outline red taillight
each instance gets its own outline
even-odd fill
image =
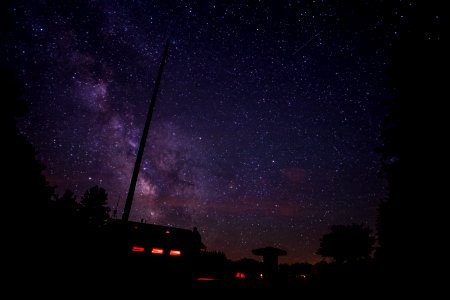
[[[217,280],[216,278],[202,277],[196,278],[197,281],[210,281]]]
[[[161,248],[152,248],[151,253],[154,254],[163,254],[164,252],[165,251]]]
[[[244,279],[245,278],[245,274],[241,272],[237,272],[235,275],[236,278],[239,278]]]
[[[170,250],[170,256],[181,256],[181,251],[179,250]]]
[[[144,250],[144,247],[136,246],[132,246],[132,252],[144,252],[145,248]]]

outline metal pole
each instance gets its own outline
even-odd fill
[[[140,143],[132,176],[122,217],[122,221],[128,221],[128,220],[135,191],[136,184],[139,172],[143,154],[149,130],[153,112],[163,71],[168,52],[169,40],[167,40],[165,46],[162,58],[159,69],[158,75],[156,79],[154,88],[145,124]]]

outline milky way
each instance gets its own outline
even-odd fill
[[[231,259],[254,258],[250,251],[258,247],[273,246],[286,249],[289,255],[280,262],[315,262],[322,259],[316,255],[320,237],[334,224],[364,223],[374,229],[378,203],[383,197],[383,183],[377,176],[381,161],[374,149],[380,146],[380,130],[384,115],[382,103],[387,97],[385,78],[386,42],[378,35],[383,20],[377,16],[377,4],[337,4],[333,1],[260,1],[250,5],[243,1],[75,1],[15,1],[9,9],[13,27],[5,47],[8,62],[15,66],[26,96],[32,103],[29,114],[21,123],[21,129],[39,151],[39,158],[47,167],[45,174],[60,194],[70,188],[80,197],[89,186],[100,185],[107,190],[110,208],[118,207],[117,219],[121,216],[153,86],[166,37],[172,40],[149,134],[130,219],[186,228],[198,227],[209,250],[222,251]]]

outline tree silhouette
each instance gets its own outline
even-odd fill
[[[92,229],[97,229],[105,225],[109,217],[109,213],[110,209],[107,205],[107,195],[106,190],[96,185],[87,190],[81,199],[80,215],[85,225]]]
[[[372,230],[369,228],[362,225],[353,224],[348,226],[344,225],[336,225],[331,227],[331,232],[323,236],[320,241],[320,247],[316,253],[324,257],[332,257],[337,263],[352,262],[362,259],[369,258],[372,252],[375,240],[375,239],[372,235]]]
[[[76,200],[77,197],[76,196],[73,191],[67,189],[60,198],[58,195],[55,200],[57,204],[65,209],[74,211],[77,210],[78,210],[79,204]]]
[[[3,157],[9,162],[3,165],[2,171],[5,176],[3,176],[3,184],[10,192],[9,201],[4,202],[9,208],[9,216],[16,218],[20,217],[23,224],[28,223],[33,224],[34,228],[45,220],[51,198],[54,192],[54,188],[50,186],[43,174],[44,165],[36,159],[37,152],[20,131],[17,125],[17,120],[25,115],[28,109],[28,103],[21,97],[21,87],[15,78],[15,73],[6,68],[0,71],[0,88],[4,97],[3,106],[0,117],[2,125],[2,134],[4,141],[2,148]]]
[[[80,211],[81,207],[80,203],[77,202],[74,192],[70,190],[66,190],[61,197],[57,194],[55,198],[55,203],[56,211],[59,223],[63,223],[67,225],[72,226],[76,224],[79,218]]]
[[[56,240],[52,232],[53,219],[51,198],[54,193],[54,188],[50,186],[43,174],[44,165],[36,159],[37,152],[18,128],[18,119],[24,116],[28,110],[28,102],[22,98],[22,87],[16,79],[15,72],[2,65],[0,72],[0,87],[2,102],[2,109],[0,109],[0,116],[2,139],[2,181],[3,193],[2,204],[4,223],[8,225],[3,232],[2,238],[5,249],[5,257],[12,258],[15,263],[11,265],[11,270],[5,267],[5,272],[9,274],[16,272],[28,274],[32,279],[40,275],[33,274],[33,270],[41,270],[49,265],[44,263],[52,260],[52,241]],[[29,251],[29,247],[24,244],[33,245],[33,251]],[[29,285],[25,280],[24,284]]]
[[[439,1],[419,1],[399,11],[397,7],[387,7],[391,19],[384,20],[395,25],[397,34],[392,43],[388,73],[393,99],[388,103],[389,113],[386,118],[382,134],[383,146],[380,150],[382,162],[382,175],[387,181],[387,197],[380,203],[377,224],[378,241],[380,246],[377,250],[377,257],[389,270],[386,274],[398,276],[400,270],[410,268],[410,259],[417,260],[431,249],[430,233],[441,227],[431,222],[422,222],[417,220],[442,220],[438,216],[432,217],[438,211],[441,195],[438,190],[446,185],[439,184],[441,176],[435,170],[435,166],[440,166],[444,160],[439,154],[442,147],[436,143],[442,142],[445,135],[441,130],[445,128],[447,110],[443,106],[447,97],[443,96],[448,93],[446,77],[441,75],[447,71],[448,55],[443,44],[443,26],[442,15],[445,10]],[[401,21],[394,13],[403,16]]]

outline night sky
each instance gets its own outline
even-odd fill
[[[328,232],[331,225],[361,223],[374,229],[379,201],[384,198],[384,181],[378,177],[380,157],[374,149],[382,145],[380,134],[385,111],[384,103],[389,96],[386,80],[387,52],[391,37],[397,34],[383,19],[381,1],[229,1],[29,1],[14,1],[10,8],[12,27],[4,46],[7,62],[14,66],[27,99],[32,103],[28,114],[20,123],[21,130],[39,151],[38,157],[46,166],[45,174],[58,193],[71,188],[79,197],[90,187],[98,185],[106,189],[112,211],[118,203],[117,219],[121,217],[136,155],[165,40],[170,37],[170,48],[154,113],[131,213],[130,220],[187,228],[198,227],[209,250],[224,252],[229,259],[254,258],[250,250],[272,245],[287,250],[288,254],[280,262],[316,262],[322,259],[315,254],[321,237]],[[400,19],[406,17],[396,10],[393,14]]]

